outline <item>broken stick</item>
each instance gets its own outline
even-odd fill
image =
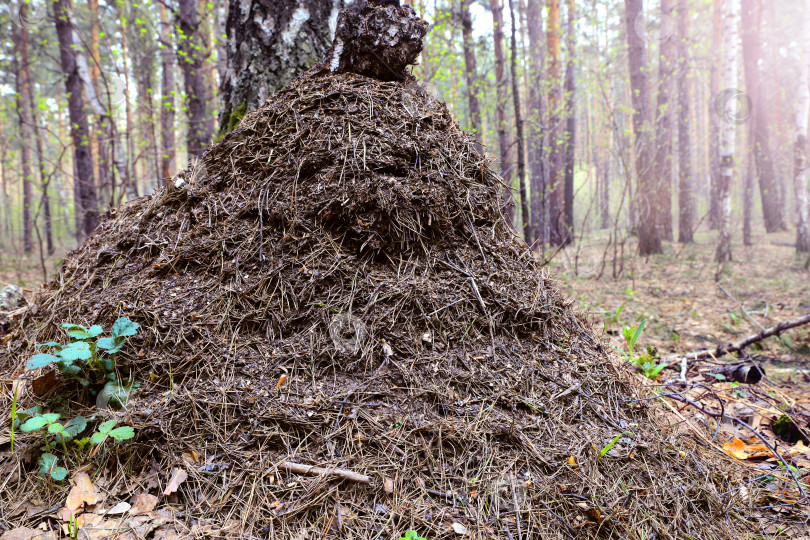
[[[322,475],[325,476],[335,476],[358,483],[371,484],[371,477],[345,469],[337,468],[328,468],[288,462],[283,462],[278,465],[279,469],[295,473],[316,476]]]
[[[805,325],[810,324],[810,313],[793,320],[781,322],[774,326],[763,330],[757,334],[751,335],[737,342],[719,346],[717,348],[691,352],[684,355],[674,355],[666,357],[663,360],[671,363],[676,362],[680,363],[680,359],[695,360],[710,357],[718,357],[728,353],[740,351],[753,344],[768,338],[779,334],[787,330]]]

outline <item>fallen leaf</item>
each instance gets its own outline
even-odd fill
[[[386,477],[383,482],[384,488],[385,493],[389,495],[393,494],[394,490],[394,482],[392,478]]]
[[[23,527],[18,528],[7,531],[0,536],[0,540],[56,540],[57,536],[54,531],[44,531]]]
[[[723,446],[723,450],[730,455],[739,459],[742,460],[748,459],[748,454],[745,452],[746,446],[744,442],[737,438],[734,438],[732,442],[726,443]]]
[[[463,535],[469,534],[468,533],[468,531],[464,525],[460,523],[456,522],[452,523],[452,528],[456,534]]]
[[[158,497],[147,493],[140,493],[134,497],[130,511],[130,515],[136,515],[145,514],[152,511],[158,502]]]
[[[48,393],[56,384],[56,376],[55,378],[56,371],[52,370],[43,375],[32,380],[32,390],[35,396],[41,397]]]
[[[183,461],[187,464],[192,465],[199,463],[199,454],[193,450],[189,450],[182,453],[181,457]]]
[[[791,450],[791,455],[800,454],[805,454],[810,456],[810,448],[807,447],[802,440],[799,440],[794,446]]]
[[[277,389],[282,386],[287,379],[287,375],[286,374],[282,374],[280,377],[276,386]]]
[[[119,515],[125,513],[131,509],[131,505],[123,500],[117,504],[110,509],[105,512],[105,514],[110,515]]]
[[[574,456],[570,456],[567,461],[568,464],[572,466],[577,466],[577,462],[575,457]]]
[[[84,472],[79,472],[73,477],[74,485],[71,489],[67,497],[65,507],[62,512],[62,519],[65,521],[70,521],[71,516],[79,513],[83,510],[84,504],[91,505],[96,505],[99,501],[99,495],[92,483],[88,474]]]
[[[178,490],[180,485],[188,478],[187,472],[183,469],[179,468],[175,468],[167,486],[164,491],[164,495],[168,496],[174,493]]]

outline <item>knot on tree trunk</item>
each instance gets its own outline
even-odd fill
[[[328,71],[332,73],[352,72],[385,81],[400,81],[406,79],[408,75],[406,69],[408,65],[414,64],[423,47],[423,39],[428,30],[428,23],[417,16],[413,8],[409,6],[399,6],[392,2],[377,0],[357,0],[339,14],[333,45],[327,51],[324,57],[316,66],[316,71]]]

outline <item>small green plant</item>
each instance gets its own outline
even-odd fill
[[[38,344],[36,348],[51,347],[54,354],[42,353],[34,355],[26,365],[27,369],[32,370],[55,365],[59,371],[72,377],[85,387],[98,380],[107,381],[101,393],[106,403],[113,402],[122,407],[131,392],[139,386],[135,383],[119,381],[115,369],[115,356],[125,345],[128,337],[136,335],[139,325],[122,316],[112,326],[110,337],[100,337],[104,329],[97,324],[88,328],[81,325],[66,323],[61,325],[72,340],[63,345],[57,342]]]
[[[634,350],[635,346],[643,331],[646,324],[646,320],[642,320],[637,326],[632,326],[622,325],[622,330],[625,341],[625,349],[616,348],[620,353],[624,359],[635,365],[647,378],[653,379],[657,378],[660,373],[667,365],[666,363],[656,364],[656,360],[659,359],[658,348],[650,346],[646,348],[644,353],[635,357]]]
[[[125,404],[131,392],[140,386],[133,381],[123,382],[116,375],[115,356],[125,345],[128,337],[136,335],[139,325],[122,316],[113,324],[110,337],[102,337],[103,327],[96,325],[89,328],[79,325],[66,323],[62,325],[71,340],[64,344],[53,342],[41,344],[36,347],[51,347],[54,354],[40,353],[33,356],[25,366],[29,371],[54,365],[61,372],[76,380],[83,387],[104,383],[103,387],[98,393],[97,406],[103,407],[110,403]],[[64,423],[60,421],[60,413],[43,413],[40,405],[17,411],[16,388],[12,407],[12,441],[15,428],[27,433],[41,433],[44,440],[43,452],[38,460],[38,475],[60,482],[67,478],[68,468],[59,465],[59,459],[53,452],[60,446],[64,454],[63,459],[70,462],[71,456],[67,443],[73,441],[80,455],[86,448],[95,446],[97,451],[109,438],[119,442],[134,438],[134,429],[129,426],[115,427],[117,420],[103,421],[89,437],[76,439],[96,417],[88,418],[77,416]]]
[[[397,540],[426,540],[426,538],[418,535],[417,531],[413,530],[407,530],[404,537],[401,537]]]

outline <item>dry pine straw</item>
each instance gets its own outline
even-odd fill
[[[122,314],[140,323],[143,331],[119,360],[119,369],[145,385],[121,417],[136,427],[137,441],[105,455],[95,473],[122,497],[147,488],[158,494],[175,466],[185,467],[190,477],[179,489],[182,520],[232,528],[229,537],[314,538],[335,529],[345,538],[395,538],[411,527],[430,539],[453,537],[453,522],[464,524],[471,538],[562,538],[579,537],[740,538],[751,526],[740,516],[738,491],[721,497],[735,485],[692,440],[662,433],[643,404],[625,404],[635,393],[590,331],[506,225],[500,211],[501,184],[444,107],[413,87],[348,75],[304,77],[270,99],[166,189],[111,212],[94,235],[67,257],[60,271],[8,341],[0,364],[5,375],[20,373],[35,344],[59,337],[61,321],[109,325]],[[0,508],[3,527],[33,522],[9,517],[9,504],[28,493],[59,505],[68,489],[32,479],[32,465],[19,463],[20,452],[5,459]],[[346,469],[372,477],[371,486],[278,470],[284,461]],[[328,328],[335,319],[362,321],[365,336],[355,353],[349,341],[332,342]],[[93,396],[66,387],[74,413],[86,412]],[[598,458],[599,449],[621,432],[625,434],[607,456]],[[195,465],[182,460],[192,450],[201,457]],[[39,446],[32,437],[19,437],[19,445]],[[393,494],[384,490],[384,479],[393,479]]]

